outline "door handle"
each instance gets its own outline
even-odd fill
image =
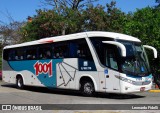
[[[106,75],[106,78],[109,78],[109,75]]]

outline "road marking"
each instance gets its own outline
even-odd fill
[[[84,112],[83,111],[77,111],[73,113],[121,113],[121,112],[118,111],[116,112],[116,111],[106,110],[104,111],[104,110],[96,110],[96,111],[91,110],[91,111],[88,112],[88,111],[84,111]],[[124,113],[122,112],[122,113]]]
[[[153,92],[158,93],[160,92],[160,90],[149,90],[149,92]]]

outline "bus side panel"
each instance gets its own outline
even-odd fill
[[[100,83],[99,92],[106,92],[106,83],[105,79],[106,79],[104,72],[105,71],[99,71],[99,81]]]
[[[57,70],[57,88],[70,89],[74,89],[79,90],[80,86],[80,79],[83,77],[87,77],[91,78],[94,84],[96,91],[99,91],[100,84],[99,81],[99,76],[97,71],[88,70],[87,72],[87,70],[83,71],[80,69],[84,68],[84,66],[80,64],[79,63],[78,58],[67,58],[62,60],[64,61],[60,63],[59,62],[56,66]],[[87,64],[90,65],[90,64],[91,63]],[[94,67],[93,70],[95,70]]]
[[[43,86],[51,88],[58,86],[56,84],[57,80],[56,79],[56,64],[62,62],[62,59],[48,59],[44,60],[34,60],[18,61],[10,61],[9,64],[13,69],[16,73],[16,75],[20,74],[20,76],[21,74],[24,80],[24,83],[27,85],[36,85],[41,86],[45,85]]]
[[[78,59],[76,58],[69,58],[67,59],[63,59],[63,62],[62,63],[58,63],[56,66],[57,70],[56,68],[57,72],[57,88],[66,88],[75,89],[76,80],[78,71],[78,66],[77,62],[78,64]]]
[[[9,61],[8,63],[6,62],[3,64],[7,67],[5,68],[4,66],[4,72],[3,70],[4,76],[5,76],[4,81],[11,83],[16,83],[16,77],[18,74],[22,76],[25,85],[38,86],[44,86],[50,88],[58,88],[77,89],[77,91],[80,87],[80,81],[81,77],[86,76],[91,78],[94,84],[97,91],[99,91],[100,84],[99,80],[99,76],[97,71],[85,71],[79,70],[79,69],[81,65],[78,65],[78,59],[76,58],[68,58],[64,59],[55,59],[39,60],[35,60],[17,61]],[[49,69],[52,69],[52,75],[49,74],[49,70],[45,73],[40,71],[42,70],[41,69],[44,71],[45,68],[46,70],[46,66],[43,70],[42,67],[41,66],[45,67],[44,66],[46,65]],[[48,67],[50,63],[52,64],[51,67],[52,68]]]
[[[9,83],[14,83],[15,85],[16,81],[16,76],[19,75],[23,78],[24,85],[31,85],[40,86],[44,86],[41,83],[34,74],[34,72],[33,74],[30,70],[26,69],[22,69],[25,68],[27,65],[26,61],[24,64],[24,61],[8,61],[8,62],[4,60],[3,63],[3,81]],[[33,67],[29,65],[28,65],[28,67]]]
[[[3,61],[3,65],[2,78],[4,82],[11,83],[16,83],[15,78],[15,76],[12,76],[14,71],[13,70],[10,66],[8,62],[4,60]]]
[[[15,78],[15,76],[11,76],[13,72],[11,71],[3,71],[2,74],[3,77],[2,78],[4,82],[11,83],[16,83]]]
[[[24,83],[24,85],[35,86],[45,86],[40,82],[42,81],[38,81],[40,80],[36,77],[38,76],[33,75],[35,74],[27,70],[22,70],[24,71],[17,72],[19,73],[15,72],[15,76],[16,75],[18,74],[22,76]]]

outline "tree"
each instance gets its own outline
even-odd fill
[[[8,12],[6,13],[7,14],[3,13],[5,17],[6,16],[9,21],[9,23],[6,23],[0,20],[0,36],[1,40],[0,38],[1,42],[0,47],[0,52],[2,53],[2,51],[2,50],[5,45],[12,44],[20,43],[23,37],[22,36],[20,33],[20,30],[21,28],[24,24],[24,22],[20,22],[14,21],[14,20]],[[0,70],[1,68],[2,63],[0,60]],[[2,58],[2,54],[1,54],[0,53],[0,58]]]
[[[160,23],[159,19],[160,19],[159,9],[155,9],[150,7],[147,7],[136,11],[132,16],[132,19],[125,24],[124,29],[124,33],[137,37],[138,37],[142,40],[143,44],[146,44],[151,45],[155,47],[159,50],[160,50],[160,26],[159,28]]]
[[[69,21],[65,24],[65,22],[62,28],[62,35],[65,35],[66,34],[66,30],[67,31],[73,27],[70,28],[67,27],[69,26],[68,23],[69,22],[70,24],[72,20],[68,20],[69,18],[73,19],[73,21],[74,21],[71,25],[74,26],[73,25],[75,26],[74,22],[76,22],[77,22],[77,20],[75,21],[75,17],[74,20],[73,17],[75,12],[75,16],[76,18],[77,16],[77,12],[79,16],[79,14],[80,14],[82,10],[83,10],[90,5],[92,5],[93,1],[94,2],[99,0],[43,0],[42,3],[48,5],[52,6],[53,8],[53,10],[57,12],[59,16],[63,16],[64,18],[68,18],[66,19]],[[73,15],[70,15],[71,14]]]
[[[85,31],[98,30],[103,31],[122,32],[123,30],[123,26],[124,24],[127,20],[126,14],[124,13],[120,10],[116,8],[116,2],[114,2],[112,1],[111,3],[106,5],[106,6],[99,5],[95,6],[91,5],[86,6],[86,8],[82,10],[74,10],[71,8],[69,8],[65,7],[65,11],[64,12],[59,14],[57,11],[58,10],[37,10],[37,15],[34,16],[32,22],[29,22],[24,26],[22,31],[24,35],[24,36],[26,40],[29,36],[31,40],[38,39],[46,37],[61,35],[75,33]]]
[[[53,10],[55,10],[59,13],[58,14],[64,13],[62,12],[65,12],[66,9],[79,10],[84,9],[84,7],[89,7],[87,6],[92,5],[93,1],[94,2],[99,0],[43,0],[42,3],[46,5],[49,5],[53,7]]]
[[[61,35],[62,35],[79,32],[83,31],[84,21],[84,17],[82,14],[83,8],[86,7],[93,2],[98,0],[44,0],[43,4],[45,4],[53,6],[53,9],[51,10],[43,9],[45,10],[37,10],[37,15],[34,16],[32,22],[28,22],[22,29],[22,33],[25,38],[23,38],[27,41],[47,37]],[[30,39],[28,38],[26,37],[30,37]]]
[[[15,21],[6,25],[0,25],[0,34],[2,35],[3,39],[3,43],[0,44],[3,46],[9,44],[13,44],[20,43],[22,39],[22,37],[20,33],[20,30],[22,26],[24,23],[23,22],[19,22]]]
[[[91,6],[89,7],[85,10],[84,10],[82,15],[84,16],[84,30],[87,31],[102,30],[100,31],[104,30],[105,26],[106,26],[105,22],[106,18],[106,14],[104,10],[104,7],[99,5],[100,6],[93,7],[95,6]]]
[[[111,3],[106,4],[107,10],[107,15],[108,21],[105,22],[108,24],[108,28],[106,29],[107,31],[116,32],[122,33],[123,32],[123,28],[126,21],[127,23],[127,19],[128,19],[126,14],[116,7],[116,2],[114,1],[109,2]]]
[[[25,38],[24,38],[26,41],[38,39],[48,37],[61,35],[73,33],[80,32],[81,30],[82,21],[81,21],[83,17],[81,15],[78,11],[75,11],[70,9],[66,9],[66,11],[63,15],[59,15],[55,10],[37,10],[37,15],[34,16],[32,22],[28,22],[22,29],[22,33]],[[64,30],[65,28],[65,32],[64,34]]]
[[[0,34],[2,39],[0,40],[3,40],[1,44],[1,46],[3,46],[7,44],[12,44],[19,43],[21,41],[22,37],[22,35],[20,35],[20,29],[24,24],[24,22],[19,22],[14,20],[10,13],[9,13],[7,9],[6,12],[7,13],[1,12],[3,15],[4,16],[8,19],[8,21],[10,22],[6,23],[0,20]]]
[[[57,14],[57,13],[51,10],[45,11],[47,10],[37,10],[37,15],[34,16],[32,20],[32,22],[28,22],[23,26],[21,30],[22,32],[23,38],[24,36],[24,41],[28,41],[42,38],[49,36],[54,36],[59,34],[58,27],[61,27],[57,25],[61,19]]]
[[[85,29],[90,31],[91,29],[91,31],[96,30],[104,31],[117,32],[123,32],[123,26],[124,24],[127,20],[127,15],[123,12],[117,8],[116,7],[116,2],[114,1],[110,1],[112,2],[105,5],[107,6],[97,5],[96,7],[92,6],[89,7],[83,12],[85,16],[85,24],[84,22]]]

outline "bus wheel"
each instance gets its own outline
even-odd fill
[[[24,87],[24,85],[22,77],[18,77],[16,80],[16,84],[18,89],[23,89]]]
[[[81,86],[82,84],[81,88],[82,94],[85,96],[93,96],[93,95],[95,91],[93,83],[90,81],[86,81],[82,82]]]

